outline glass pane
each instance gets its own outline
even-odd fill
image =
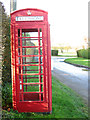
[[[40,38],[40,46],[42,46],[42,38]]]
[[[41,66],[41,73],[43,73],[43,66]]]
[[[20,57],[18,57],[18,61],[19,59],[18,63],[20,66],[21,62]]]
[[[18,38],[18,46],[20,46],[20,38]]]
[[[20,37],[20,29],[18,29],[18,37]]]
[[[43,85],[41,83],[41,92],[43,92]]]
[[[24,55],[38,55],[38,48],[22,48],[23,54]]]
[[[42,56],[40,62],[41,60],[41,64],[42,64],[42,60],[43,58]]]
[[[38,38],[22,38],[22,46],[38,46]]]
[[[18,48],[18,55],[20,55],[20,48]]]
[[[36,84],[32,85],[34,84],[30,85],[23,85],[23,89],[24,87],[23,91],[26,92],[39,92],[39,85]]]
[[[40,55],[42,55],[42,48],[40,48]]]
[[[28,73],[26,74],[31,73],[39,73],[39,66],[23,66],[23,74]]]
[[[22,29],[22,37],[38,37],[38,29]]]
[[[39,75],[23,75],[23,82],[26,83],[39,83]]]
[[[22,84],[20,84],[20,90],[22,90]]]
[[[41,28],[39,29],[40,33],[40,37],[42,37],[42,29]]]
[[[19,74],[21,74],[21,66],[19,66]]]
[[[39,57],[23,57],[23,64],[38,64],[38,61]]]
[[[45,76],[41,75],[41,82],[43,82],[43,77]]]
[[[43,101],[43,93],[41,93],[41,101]]]

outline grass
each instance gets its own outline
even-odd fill
[[[77,57],[77,55],[66,55],[62,54],[64,55],[59,55],[57,56],[64,57]]]
[[[57,78],[52,77],[52,114],[42,114],[38,113],[40,114],[36,113],[18,113],[17,111],[13,111],[12,107],[9,113],[7,110],[4,110],[2,111],[3,119],[9,118],[9,120],[11,119],[12,120],[14,118],[24,119],[27,118],[25,119],[30,118],[88,118],[88,114],[87,110],[88,111],[87,107],[84,103],[82,99],[72,90],[68,87],[64,85],[56,79]],[[11,88],[11,84],[9,85],[10,87]],[[11,91],[11,89],[9,90]],[[9,99],[8,97],[7,99]]]
[[[61,57],[77,57],[77,55],[71,54],[63,54],[55,56],[58,57],[58,56]]]
[[[82,65],[90,67],[90,63],[89,65],[90,59],[88,59],[77,57],[79,58],[71,58],[65,59],[65,62],[71,63],[75,64]]]
[[[76,52],[66,52],[62,53],[58,53],[60,54],[57,56],[64,57],[77,57],[77,56]]]

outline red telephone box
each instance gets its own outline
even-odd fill
[[[13,108],[14,110],[18,110],[18,112],[47,112],[51,113],[52,109],[52,95],[51,76],[51,57],[50,38],[50,30],[48,20],[48,13],[45,11],[37,9],[31,9],[27,8],[29,9],[23,9],[15,11],[12,13],[11,14],[11,59],[12,79],[12,84],[13,104]]]

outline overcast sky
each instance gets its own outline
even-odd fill
[[[88,35],[88,1],[90,0],[17,0],[17,9],[28,8],[36,8],[44,10],[48,12],[48,16],[50,25],[51,37],[51,43],[55,45],[55,44],[66,43],[75,46],[77,46],[83,43],[85,36],[87,39]],[[3,2],[7,13],[10,14],[10,0],[0,0]]]

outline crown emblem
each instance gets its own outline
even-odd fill
[[[29,9],[27,13],[29,15],[31,15],[31,13]]]

